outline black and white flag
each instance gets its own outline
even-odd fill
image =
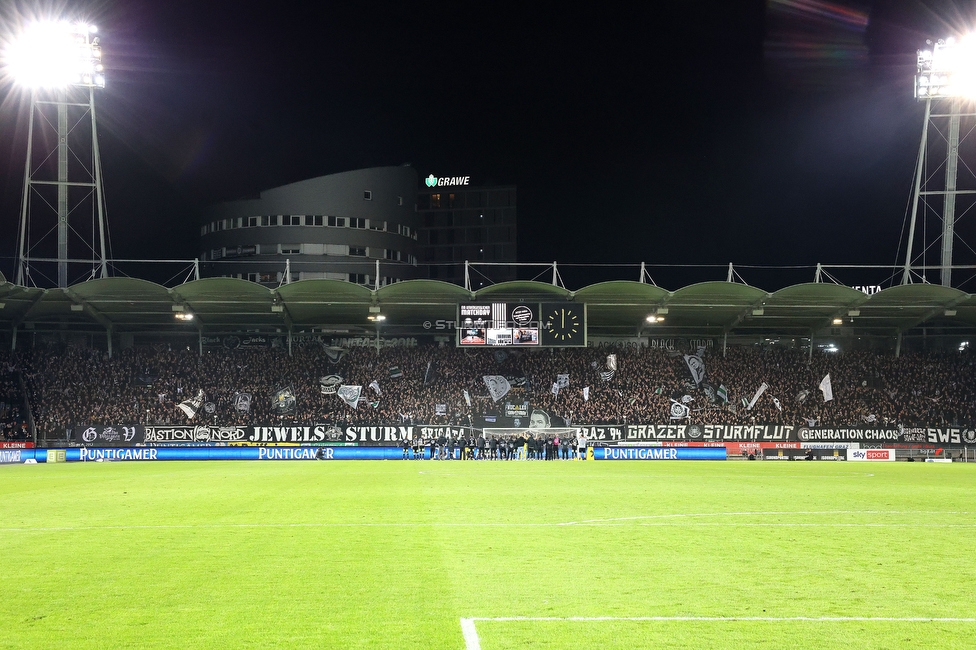
[[[389,376],[392,378],[401,378],[403,374],[401,369],[397,366],[390,366],[389,369]]]
[[[236,392],[233,398],[233,407],[237,412],[242,413],[249,412],[251,404],[252,396],[250,393],[244,392]]]
[[[584,401],[588,401],[589,399],[590,388],[591,387],[587,386],[583,388],[583,397]]]
[[[600,376],[602,381],[607,382],[611,381],[615,375],[615,370],[608,370],[606,371],[601,371]]]
[[[321,394],[328,395],[335,394],[338,388],[343,382],[343,378],[336,374],[321,377],[319,381]]]
[[[357,409],[360,399],[362,391],[362,386],[358,385],[343,385],[338,388],[336,395],[354,409]]]
[[[782,406],[780,401],[775,396],[771,398],[773,399],[774,404],[779,411],[782,411]]]
[[[762,383],[753,397],[746,407],[746,410],[751,410],[760,397],[770,386],[765,382]]]
[[[280,415],[290,414],[295,412],[297,404],[297,399],[293,387],[290,385],[279,390],[274,394],[273,399],[272,407],[275,412]]]
[[[382,394],[378,381],[374,380],[367,386],[377,394],[375,395],[380,395]]]
[[[433,360],[429,360],[424,374],[423,381],[423,385],[428,385],[434,382],[436,378],[437,372],[436,368],[436,364]]]
[[[831,384],[830,375],[829,372],[822,380],[817,388],[822,391],[823,395],[824,402],[831,401],[833,398],[832,388]]]
[[[700,385],[705,377],[705,366],[703,361],[699,355],[684,355],[683,357],[688,367],[692,377],[696,385]]]
[[[618,369],[617,358],[617,354],[609,354],[606,359],[606,365],[607,369],[614,372]]]
[[[509,392],[511,388],[509,381],[503,376],[499,375],[487,375],[482,377],[488,389],[490,395],[493,401],[497,402]]]
[[[344,357],[347,352],[345,349],[339,347],[329,346],[324,348],[324,352],[330,363],[336,364]]]
[[[559,391],[560,391],[560,387],[558,382],[553,382],[551,386],[551,392],[554,396],[558,397]]]
[[[177,405],[177,408],[184,412],[188,418],[192,420],[203,405],[205,397],[204,391],[200,389],[196,397],[187,400]]]
[[[206,402],[203,406],[204,412],[208,415],[214,415],[216,412],[216,404],[212,402]]]
[[[463,389],[463,394],[465,402],[468,407],[471,407],[472,403],[472,402],[469,391],[465,389],[464,391]]]
[[[671,402],[672,402],[669,410],[670,414],[670,419],[674,420],[687,419],[690,415],[690,408],[685,404],[672,399]]]
[[[557,374],[556,382],[560,389],[568,388],[570,384],[570,377],[568,373],[564,373],[560,374]]]

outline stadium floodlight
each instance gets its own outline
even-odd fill
[[[69,266],[82,272],[76,278],[108,277],[107,238],[102,178],[95,117],[95,90],[105,88],[106,78],[97,27],[84,21],[48,20],[27,23],[5,47],[0,58],[4,78],[30,91],[30,115],[18,249],[17,284],[26,286],[41,278],[51,282],[50,275],[42,271],[51,260],[56,260],[57,287],[69,286]],[[91,260],[72,260],[68,253],[70,248],[92,252]],[[81,269],[75,263],[88,264],[91,268]],[[80,126],[90,120],[90,129]],[[82,221],[91,218],[91,227]],[[56,232],[56,241],[48,235]]]
[[[960,120],[964,113],[969,117],[972,112],[970,103],[976,100],[976,33],[955,38],[951,37],[936,41],[930,49],[919,50],[917,54],[917,73],[915,77],[915,99],[925,103],[925,114],[915,176],[914,197],[902,281],[902,285],[914,282],[913,274],[926,282],[925,272],[912,271],[913,262],[918,258],[924,259],[925,251],[937,244],[941,248],[940,281],[943,286],[951,286],[953,255],[953,242],[955,238],[956,204],[958,197],[976,193],[976,188],[959,188],[958,183],[958,170],[969,166],[960,160],[959,149]],[[936,241],[922,243],[920,256],[915,253],[915,235],[919,211],[925,195],[925,210],[941,205],[941,230]],[[948,120],[934,128],[946,146],[945,159],[933,162],[936,168],[944,169],[944,188],[935,189],[934,176],[923,174],[929,163],[928,125],[937,120]],[[933,111],[933,99],[940,104],[939,110]],[[966,214],[965,205],[959,214]]]
[[[14,81],[19,85],[31,88],[64,88],[71,86],[105,87],[100,40],[92,35],[98,31],[94,25],[59,21],[55,22],[37,22],[27,25],[22,34],[11,43],[4,54],[5,65]]]

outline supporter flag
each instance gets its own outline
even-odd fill
[[[775,396],[771,398],[773,399],[774,404],[779,411],[782,411],[782,406],[780,401]]]
[[[511,388],[509,381],[503,376],[497,375],[487,375],[482,377],[488,389],[490,395],[494,402],[497,402],[509,392]]]
[[[433,382],[436,378],[436,364],[433,360],[429,360],[424,374],[423,381],[423,385],[428,385]]]
[[[272,407],[275,412],[280,415],[290,414],[295,412],[297,404],[297,400],[294,391],[293,386],[290,385],[279,390],[274,394]]]
[[[465,402],[468,407],[472,407],[472,403],[469,391],[467,390],[463,390],[463,394]]]
[[[358,385],[343,385],[338,388],[336,393],[339,398],[354,409],[358,409],[358,403],[359,403],[362,391],[362,386]]]
[[[602,381],[607,382],[611,381],[615,375],[615,370],[608,370],[606,371],[601,371],[600,376]]]
[[[204,412],[208,415],[214,415],[216,412],[216,404],[212,402],[206,402],[203,406]]]
[[[496,350],[493,352],[493,356],[497,364],[503,363],[508,357],[508,353],[504,350]]]
[[[589,399],[590,388],[591,387],[587,386],[583,388],[583,397],[584,401],[588,401]]]
[[[378,381],[374,380],[367,386],[377,394],[375,395],[380,395],[382,394]]]
[[[344,357],[347,352],[345,349],[333,346],[324,347],[324,352],[330,363],[336,364]]]
[[[810,391],[805,389],[797,393],[796,398],[796,402],[801,404],[805,402],[809,395]]]
[[[200,409],[202,407],[205,397],[204,391],[200,389],[196,397],[187,400],[177,405],[177,408],[184,412],[188,418],[192,420]]]
[[[877,422],[877,418],[876,414],[870,414],[866,416],[862,416],[863,421],[870,424],[875,423]]]
[[[671,405],[669,410],[670,414],[670,419],[675,420],[685,419],[689,417],[690,413],[690,409],[687,405],[675,400],[671,400]]]
[[[374,400],[376,401],[372,401],[368,402],[370,406],[374,409],[378,409],[380,402],[379,400]]]
[[[694,401],[694,397],[690,395],[686,394],[681,397],[681,403],[686,404],[691,403],[689,402]]]
[[[720,384],[720,385],[716,391],[716,397],[724,403],[728,403],[728,394],[727,389],[724,384]]]
[[[660,395],[663,393],[664,389],[664,387],[660,386],[655,389],[655,394]]]
[[[700,356],[696,355],[684,355],[683,357],[688,367],[692,377],[696,385],[700,385],[704,379],[705,375],[705,366]]]
[[[447,416],[447,404],[435,404],[435,415],[440,416]]]
[[[551,386],[551,392],[554,396],[558,397],[559,391],[560,391],[560,387],[558,382],[553,382]]]
[[[746,410],[751,410],[759,398],[769,387],[766,382],[762,382],[762,383],[753,397],[746,407]]]
[[[606,366],[609,371],[615,372],[618,368],[617,361],[617,354],[609,354],[606,359]]]
[[[569,373],[563,373],[561,374],[557,374],[557,378],[556,382],[561,390],[563,388],[568,388],[570,384]]]
[[[249,412],[251,404],[252,395],[250,393],[242,392],[236,392],[233,398],[233,407],[237,412],[242,413]]]
[[[718,401],[717,392],[714,386],[707,382],[702,382],[701,386],[701,390],[704,392],[706,397],[711,404],[716,404]]]
[[[320,378],[320,394],[329,395],[335,394],[338,388],[343,382],[343,378],[338,375],[334,374],[332,375],[324,376]]]
[[[821,390],[823,394],[824,402],[831,401],[833,398],[833,396],[829,372],[822,380],[819,385],[819,390]]]
[[[401,378],[403,374],[401,369],[397,366],[390,366],[389,369],[389,376],[392,378]]]

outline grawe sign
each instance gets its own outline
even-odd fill
[[[425,183],[427,187],[458,186],[467,186],[470,182],[470,176],[442,177],[437,177],[432,174],[425,179]]]

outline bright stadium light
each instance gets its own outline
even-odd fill
[[[915,81],[916,96],[918,100],[952,98],[963,98],[976,99],[976,35],[970,34],[959,39],[949,38],[936,42],[930,50],[922,50],[917,53],[917,73]]]
[[[105,83],[101,58],[102,53],[98,38],[92,36],[97,30],[95,26],[64,21],[54,22],[37,22],[27,25],[21,35],[10,44],[4,53],[4,63],[10,75],[18,85],[33,88],[64,88],[71,86],[104,87]]]

